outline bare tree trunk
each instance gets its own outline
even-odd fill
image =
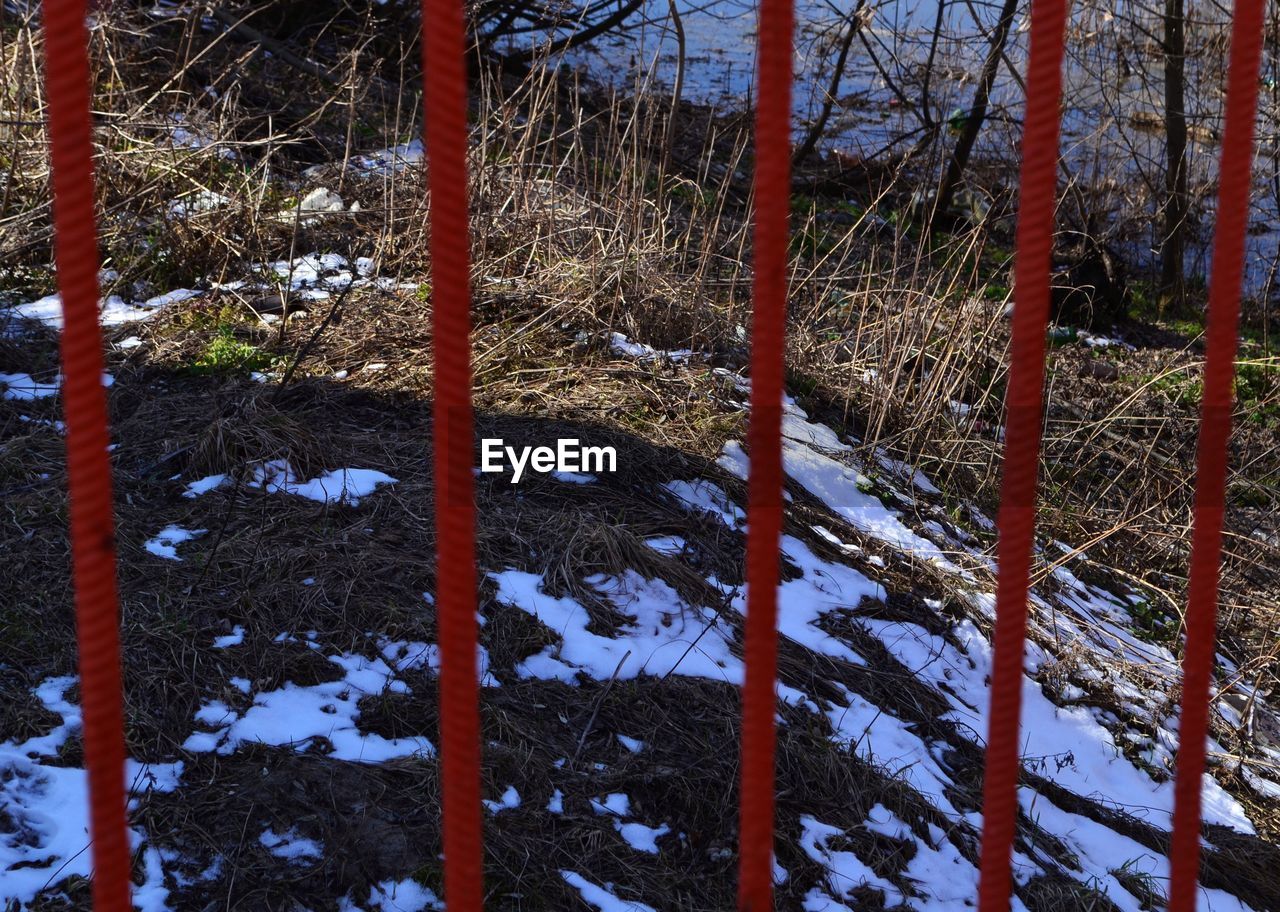
[[[858,0],[857,6],[849,16],[848,26],[840,45],[830,82],[819,115],[810,126],[803,141],[793,154],[793,166],[799,164],[812,152],[824,132],[839,92],[839,86],[853,39],[859,34],[869,21],[869,17],[866,13],[866,0]]]
[[[1166,194],[1160,251],[1162,294],[1163,300],[1176,305],[1181,302],[1184,291],[1184,274],[1183,265],[1188,207],[1186,161],[1187,133],[1184,96],[1185,84],[1184,63],[1185,57],[1184,0],[1165,0],[1164,29],[1164,93],[1167,160],[1165,182]]]
[[[677,119],[682,95],[686,63],[686,37],[682,17],[679,10],[677,0],[668,0],[669,12],[677,40],[678,59],[672,94],[670,112],[666,127],[666,132],[661,164],[661,172],[664,177],[669,171],[672,153],[677,134]]]
[[[973,103],[966,117],[958,140],[947,165],[930,218],[931,223],[935,222],[940,214],[949,209],[962,178],[971,154],[986,117],[990,96],[1017,8],[1017,0],[1004,0],[999,19],[991,40],[975,92]]]

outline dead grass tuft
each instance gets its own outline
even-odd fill
[[[273,461],[286,461],[301,478],[312,478],[324,469],[326,454],[321,435],[306,424],[303,416],[278,408],[263,394],[251,395],[225,405],[223,414],[213,417],[190,446],[189,471],[203,475],[224,473],[238,476],[248,466]]]

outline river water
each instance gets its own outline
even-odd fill
[[[1156,208],[1164,180],[1162,61],[1157,46],[1161,23],[1124,0],[1104,8],[1074,3],[1065,65],[1062,144],[1065,181],[1073,185],[1069,199],[1083,201],[1095,225],[1141,265],[1151,265],[1158,242]],[[923,112],[943,124],[971,106],[976,79],[999,9],[985,0],[887,0],[874,8],[861,39],[854,42],[836,94],[837,103],[819,149],[864,159],[905,150],[925,136]],[[1188,169],[1192,192],[1195,241],[1188,246],[1187,276],[1207,278],[1222,111],[1221,82],[1227,54],[1223,13],[1211,4],[1187,0],[1192,54],[1187,61]],[[730,110],[750,105],[754,70],[756,5],[740,0],[678,1],[687,41],[684,98]],[[565,62],[631,91],[670,91],[679,59],[667,0],[647,0],[631,30],[565,54]],[[1246,265],[1247,295],[1271,297],[1280,252],[1280,168],[1277,164],[1276,110],[1280,109],[1272,58],[1265,60],[1253,213]],[[826,94],[837,47],[853,3],[797,0],[794,112],[797,137],[803,134]],[[1024,68],[1028,19],[1020,8],[993,94],[993,107],[976,154],[1015,162],[1023,107],[1023,89],[1013,73]]]

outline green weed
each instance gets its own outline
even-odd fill
[[[198,373],[233,373],[243,371],[259,371],[271,367],[275,360],[271,354],[253,345],[236,338],[234,328],[226,323],[218,327],[217,333],[193,363],[193,370]]]

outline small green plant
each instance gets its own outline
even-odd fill
[[[1150,600],[1144,599],[1130,606],[1129,613],[1133,620],[1132,633],[1153,643],[1171,643],[1176,639],[1178,622],[1160,609]]]
[[[1172,401],[1183,408],[1194,409],[1199,407],[1203,393],[1203,381],[1198,377],[1188,377],[1180,373],[1171,373],[1150,379],[1151,388],[1167,394]]]
[[[1280,367],[1268,361],[1238,363],[1234,380],[1236,402],[1244,414],[1243,420],[1256,425],[1267,426],[1280,421]],[[1166,393],[1173,402],[1184,408],[1195,409],[1199,407],[1203,396],[1203,382],[1201,378],[1173,373],[1150,379],[1151,388]]]
[[[1245,410],[1249,423],[1265,426],[1280,420],[1280,365],[1271,360],[1238,363],[1235,378],[1235,390],[1238,401]]]
[[[1203,320],[1192,318],[1172,318],[1167,321],[1168,328],[1177,333],[1189,339],[1197,339],[1204,331]]]
[[[253,345],[236,338],[233,327],[227,324],[220,324],[215,336],[206,346],[204,350],[194,362],[193,369],[199,373],[230,373],[244,370],[255,371],[270,367],[275,360],[270,354]]]

